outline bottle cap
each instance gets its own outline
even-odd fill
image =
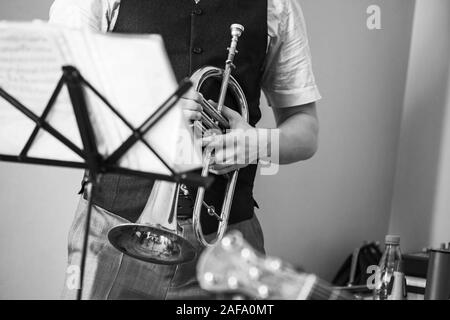
[[[400,236],[396,235],[386,235],[385,240],[385,244],[399,245],[400,243]]]

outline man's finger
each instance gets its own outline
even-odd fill
[[[212,106],[217,107],[218,104],[214,101],[210,99],[208,101]]]
[[[239,113],[233,110],[232,109],[225,106],[224,106],[222,110],[222,115],[226,117],[229,120],[236,119],[234,118],[241,117]]]
[[[216,135],[212,135],[204,136],[202,140],[202,145],[203,147],[214,148],[218,148],[223,146],[226,139],[226,135],[220,134],[214,134]]]
[[[182,99],[185,99],[195,101],[200,104],[203,98],[202,94],[192,88],[182,96]]]
[[[210,172],[214,173],[212,174],[221,175],[226,174],[234,171],[240,168],[236,165],[215,165],[211,167]]]
[[[231,117],[241,116],[240,115],[240,114],[232,109],[224,105],[222,109],[222,115],[223,115],[228,118]],[[218,104],[212,100],[209,100],[207,101],[215,107],[217,107]]]
[[[215,151],[214,156],[214,160],[213,164],[230,165],[234,165],[238,164],[238,161],[241,160],[235,152],[236,151],[231,149],[225,148],[216,148]]]
[[[191,110],[183,110],[183,112],[185,116],[188,120],[193,121],[201,120],[202,117],[200,112]]]
[[[183,110],[191,110],[201,112],[202,110],[202,105],[197,102],[193,100],[185,99],[183,99],[183,101],[182,106]]]

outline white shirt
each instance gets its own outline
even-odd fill
[[[275,107],[292,107],[318,101],[321,97],[315,82],[312,66],[310,50],[308,42],[306,26],[302,10],[298,0],[268,0],[268,44],[262,88],[270,106]],[[93,31],[100,31],[105,32],[112,31],[118,15],[121,0],[55,0],[50,10],[50,18],[48,22],[76,28],[87,28]]]

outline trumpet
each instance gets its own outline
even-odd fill
[[[122,224],[111,229],[108,234],[109,241],[115,248],[132,257],[143,261],[160,264],[178,264],[192,260],[196,255],[195,246],[179,234],[177,219],[178,196],[181,190],[186,196],[189,192],[188,188],[178,183],[162,181],[156,181],[143,212],[136,223]],[[237,50],[238,41],[245,28],[239,24],[233,24],[230,29],[232,37],[224,69],[211,66],[205,66],[193,73],[190,79],[195,90],[200,93],[205,82],[210,79],[221,80],[220,94],[216,107],[203,98],[201,104],[203,109],[201,121],[197,123],[203,133],[210,130],[223,132],[230,127],[227,119],[221,114],[227,93],[233,94],[238,106],[238,111],[244,120],[248,122],[248,104],[242,88],[231,74],[235,67],[233,63]],[[217,213],[215,208],[204,201],[206,191],[204,187],[199,187],[196,194],[192,217],[193,228],[197,239],[203,246],[212,246],[223,238],[226,231],[238,175],[238,169],[227,176],[227,183],[220,213]],[[216,217],[219,223],[215,238],[210,241],[206,239],[201,226],[201,212],[204,207],[208,214]],[[207,177],[213,154],[211,150],[206,149],[203,156],[202,177]]]

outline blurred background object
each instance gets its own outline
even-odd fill
[[[425,299],[430,300],[450,300],[450,246],[448,245],[443,248],[439,249],[434,249],[430,250],[430,256],[428,266],[427,275],[426,280],[427,278],[425,293]]]

